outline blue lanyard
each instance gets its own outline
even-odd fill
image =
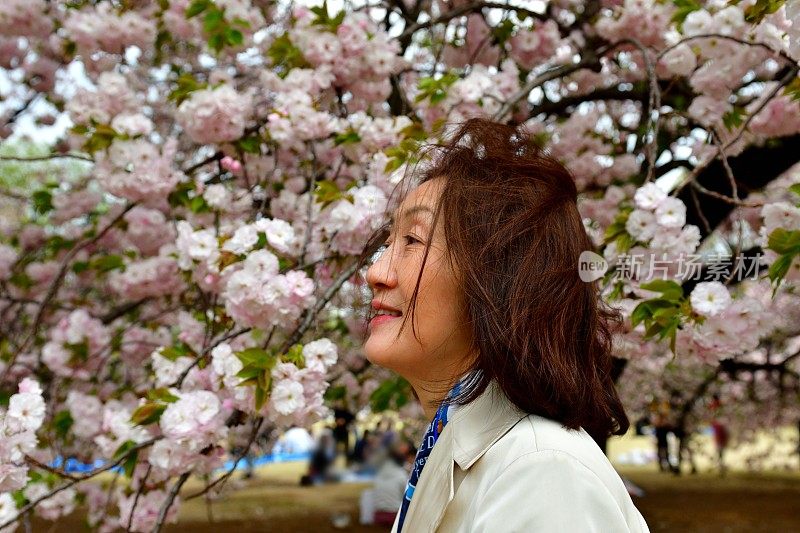
[[[406,486],[406,490],[400,507],[397,532],[400,533],[413,495],[423,469],[432,450],[438,438],[448,421],[452,410],[455,407],[443,401],[438,408],[426,431],[421,444],[417,452],[411,474]],[[447,397],[450,398],[459,392],[461,385],[461,380],[450,391]]]

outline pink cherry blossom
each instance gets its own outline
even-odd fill
[[[194,141],[203,144],[207,144],[232,141],[242,136],[249,115],[251,111],[251,98],[246,94],[239,93],[229,85],[223,85],[215,89],[204,89],[193,92],[190,97],[180,105],[177,112],[176,119]]]

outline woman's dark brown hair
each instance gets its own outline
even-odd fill
[[[571,428],[583,427],[596,438],[625,433],[630,426],[611,377],[611,332],[620,315],[601,301],[597,282],[586,283],[579,278],[578,264],[581,251],[594,249],[577,208],[577,192],[574,180],[562,164],[546,155],[526,130],[482,119],[472,119],[460,124],[446,143],[428,145],[422,158],[423,170],[413,175],[417,184],[441,177],[445,182],[432,225],[442,223],[449,260],[463,290],[469,324],[473,332],[476,357],[471,364],[473,378],[463,386],[453,403],[466,404],[479,396],[494,379],[510,400],[523,411],[554,419]],[[362,258],[362,264],[386,240],[386,226],[370,238]],[[417,301],[421,271],[402,327]],[[431,245],[427,242],[423,268]]]

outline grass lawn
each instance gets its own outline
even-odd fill
[[[620,467],[620,472],[645,490],[645,497],[633,499],[653,532],[664,531],[711,533],[757,532],[784,533],[800,531],[800,473],[767,473],[751,474],[743,472],[730,473],[723,479],[716,473],[685,474],[679,477],[655,471],[654,467]]]
[[[723,479],[712,473],[676,476],[657,472],[651,467],[621,467],[620,472],[645,490],[645,497],[633,499],[653,531],[706,532],[781,532],[800,531],[800,473],[772,473],[752,474],[733,472]],[[358,525],[358,500],[360,492],[369,485],[352,483],[311,487],[299,487],[297,481],[304,467],[302,463],[270,464],[260,468],[255,479],[245,480],[237,473],[231,481],[231,486],[216,500],[208,504],[202,497],[182,503],[178,523],[169,525],[164,531],[201,533],[220,532],[316,532],[343,531],[332,526],[331,518],[334,513],[349,513],[351,525],[342,530],[354,532],[386,531],[386,529]],[[33,531],[53,533],[83,531],[78,516],[54,523],[35,521]],[[185,488],[184,495],[193,493],[202,486],[199,481],[191,480]]]

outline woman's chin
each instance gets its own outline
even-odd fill
[[[393,358],[388,347],[374,338],[370,337],[364,345],[364,352],[366,357],[372,364],[386,368],[391,369],[393,365],[391,363]]]

